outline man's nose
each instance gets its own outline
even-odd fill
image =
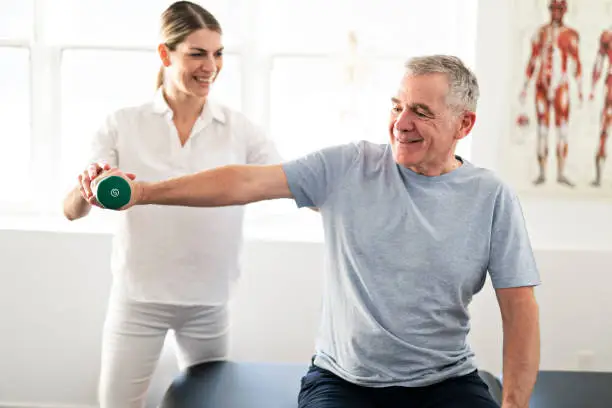
[[[396,130],[403,132],[414,130],[414,121],[412,115],[407,111],[402,111],[397,118],[394,126]]]

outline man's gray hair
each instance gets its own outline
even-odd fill
[[[458,57],[446,55],[430,55],[410,58],[405,64],[405,69],[412,75],[423,75],[439,73],[447,75],[450,87],[449,94],[449,105],[456,109],[475,112],[479,96],[479,86],[475,75]]]

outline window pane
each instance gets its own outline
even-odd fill
[[[341,0],[328,1],[324,0],[269,0],[262,3],[258,18],[267,23],[262,27],[265,47],[276,52],[304,52],[325,53],[338,51],[348,40],[347,34],[349,30],[355,30],[364,53],[377,53],[407,57],[414,54],[452,52],[456,44],[455,39],[459,30],[457,12],[463,5],[465,1],[449,0],[382,0],[377,2]]]
[[[94,45],[135,45],[156,46],[159,38],[159,27],[160,17],[163,12],[174,1],[164,0],[132,0],[128,1],[118,0],[53,0],[46,11],[49,17],[46,35],[52,43],[60,43]],[[224,39],[226,45],[234,45],[239,37],[241,27],[239,14],[242,9],[239,4],[241,0],[208,0],[201,4],[217,18],[222,26],[225,34]]]
[[[29,172],[30,162],[30,139],[31,135],[30,118],[30,79],[29,50],[20,48],[0,48],[0,90],[0,119],[3,128],[0,134],[0,162],[4,171],[0,172],[0,202],[24,202],[28,199],[30,192],[29,184],[30,180]]]
[[[33,26],[33,0],[0,0],[0,38],[21,39],[25,39],[30,38]]]
[[[396,91],[403,72],[403,60],[382,60],[370,63],[364,60],[351,72],[347,61],[321,58],[298,58],[289,57],[274,59],[272,78],[271,103],[271,132],[283,155],[293,158],[326,146],[358,140],[368,140],[378,143],[388,142],[387,126],[391,104],[390,100]]]
[[[339,65],[328,59],[288,57],[274,59],[271,82],[270,132],[282,155],[287,159],[296,157],[325,146],[336,144],[347,139],[358,138],[358,135],[352,135],[340,128],[342,105],[346,103],[338,92],[341,75]]]
[[[467,0],[383,0],[379,2],[355,2],[351,8],[353,25],[361,41],[364,53],[373,52],[378,52],[388,55],[395,55],[406,57],[413,55],[440,53],[454,53],[455,41],[458,29],[457,9],[463,6]]]
[[[348,0],[336,0],[332,1],[322,0],[269,0],[262,2],[258,9],[257,21],[265,22],[261,27],[261,46],[272,52],[296,52],[323,53],[332,52],[344,45],[346,29],[338,21],[344,21],[337,16],[347,9]]]
[[[76,173],[81,170],[89,147],[90,137],[99,127],[107,115],[113,111],[122,107],[144,103],[152,97],[155,91],[155,81],[159,66],[159,58],[155,52],[111,51],[89,50],[68,50],[63,52],[61,69],[62,121],[62,178],[67,181],[73,180]],[[236,109],[240,109],[240,69],[238,57],[226,55],[223,71],[211,92],[211,99],[219,100]]]

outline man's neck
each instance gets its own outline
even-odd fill
[[[462,165],[462,161],[454,156],[442,164],[432,164],[417,166],[410,166],[409,169],[419,174],[426,176],[432,177],[439,176],[444,174],[449,173],[456,169]]]

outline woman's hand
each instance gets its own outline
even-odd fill
[[[91,182],[89,187],[92,192],[96,190],[97,184],[106,178],[112,176],[117,176],[122,178],[128,182],[131,191],[130,194],[130,201],[124,206],[117,210],[125,210],[136,204],[141,195],[142,183],[135,183],[133,180],[137,177],[132,173],[126,173],[117,168],[105,167]],[[99,207],[104,208],[97,200],[95,195],[92,195],[89,202]]]
[[[105,171],[111,170],[111,165],[104,163],[91,163],[78,177],[79,190],[81,195],[89,204],[94,206],[101,207],[97,201],[92,189],[91,184],[93,180]]]

